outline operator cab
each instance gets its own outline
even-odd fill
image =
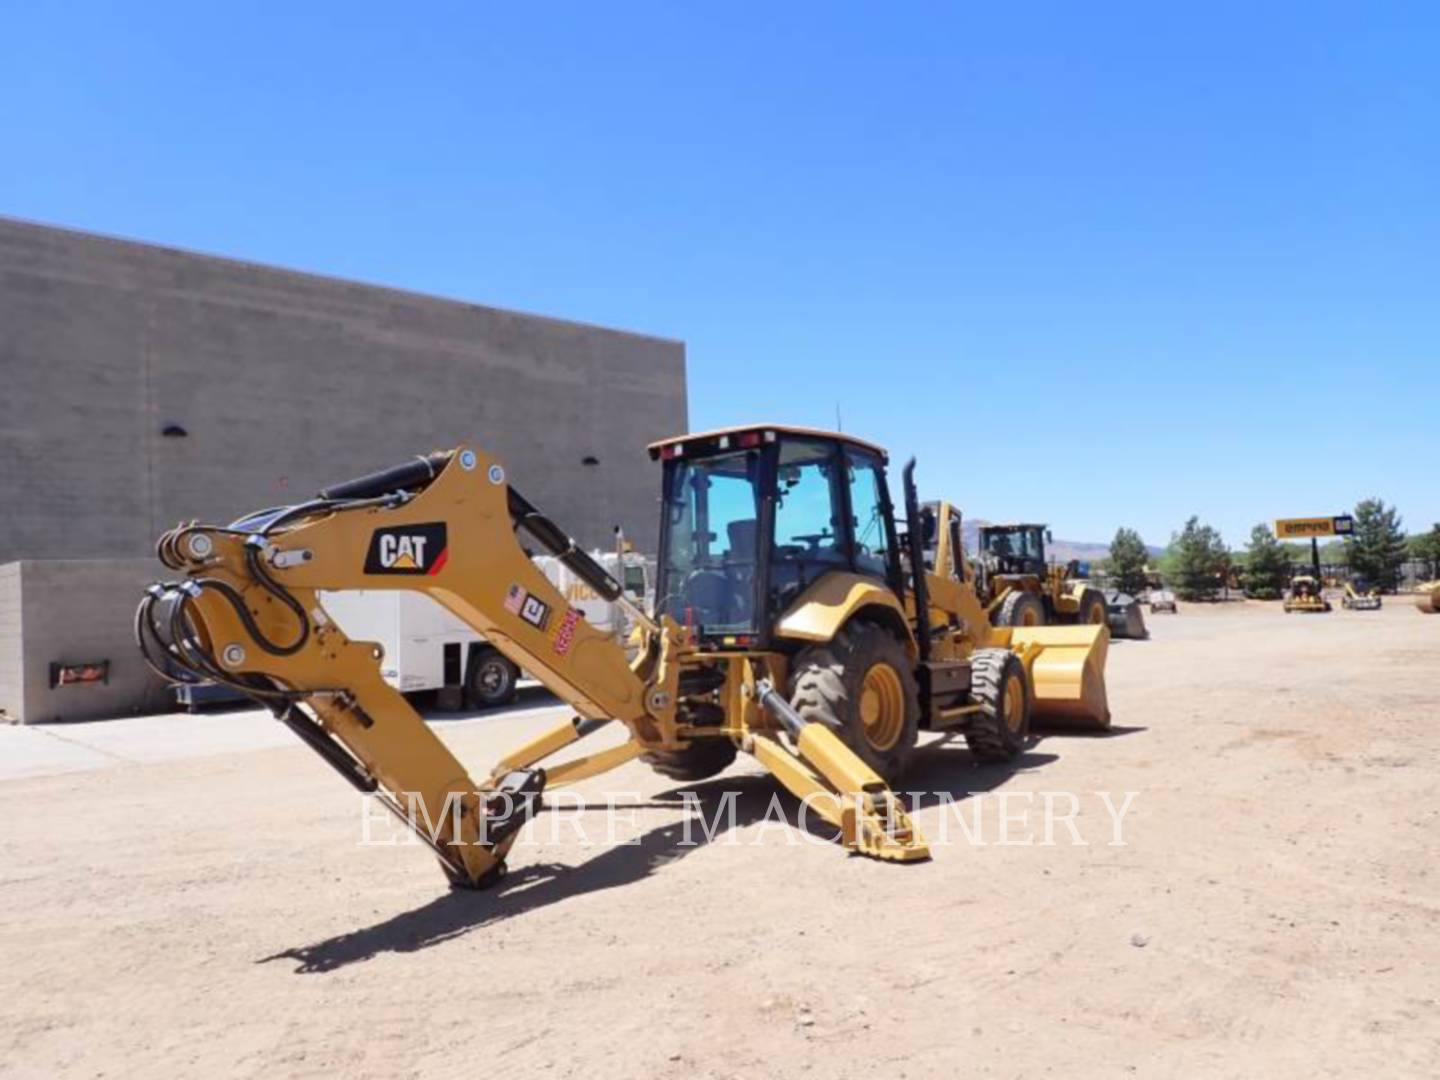
[[[1043,576],[1047,570],[1045,543],[1050,537],[1047,527],[1043,524],[1019,523],[1013,524],[984,526],[979,531],[980,555],[992,573],[1003,575],[1030,575]]]
[[[652,458],[663,462],[662,505],[656,611],[694,629],[703,644],[749,647],[767,643],[774,623],[809,586],[831,571],[842,571],[876,578],[902,593],[894,520],[886,478],[886,454],[881,448],[847,435],[767,424],[665,439],[648,447]]]

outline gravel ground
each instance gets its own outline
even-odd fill
[[[877,865],[803,836],[766,778],[744,764],[691,791],[720,824],[708,841],[673,785],[636,763],[580,788],[592,800],[634,803],[620,814],[566,811],[533,822],[512,857],[512,875],[489,893],[451,893],[423,847],[363,845],[359,797],[299,746],[199,745],[188,756],[126,755],[123,732],[87,765],[0,781],[0,1074],[14,1077],[153,1075],[678,1077],[1432,1075],[1440,1071],[1440,898],[1437,894],[1440,621],[1396,600],[1380,612],[1287,617],[1274,605],[1232,603],[1152,617],[1153,639],[1112,645],[1108,679],[1117,728],[1109,737],[1040,737],[1014,770],[975,766],[961,745],[928,747],[909,781],[936,857],[922,866]],[[531,710],[434,726],[477,771],[548,718]],[[1043,843],[1046,797],[1079,813]]]

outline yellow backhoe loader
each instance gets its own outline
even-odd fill
[[[184,524],[160,538],[159,558],[179,579],[151,586],[137,613],[136,634],[152,667],[183,679],[209,678],[252,694],[349,781],[391,808],[429,843],[454,886],[481,887],[497,879],[521,827],[541,806],[543,792],[642,758],[666,776],[689,781],[718,773],[743,750],[835,828],[844,849],[889,861],[928,858],[928,848],[889,785],[910,762],[920,729],[962,734],[980,761],[1008,761],[1024,747],[1033,715],[1105,727],[1110,721],[1103,674],[1109,634],[1104,626],[993,628],[965,578],[958,517],[947,504],[922,522],[910,463],[904,471],[905,529],[891,508],[884,450],[850,436],[765,424],[673,438],[649,448],[664,467],[655,612],[641,611],[605,571],[509,483],[503,466],[476,447],[462,446],[326,489],[309,502],[252,515],[227,526]],[[455,613],[572,707],[577,715],[504,756],[487,775],[474,779],[381,675],[377,645],[350,639],[320,603],[323,590],[419,589]],[[633,661],[611,636],[593,628],[526,556],[517,534],[522,531],[605,598],[626,606],[639,625],[640,649]],[[629,739],[614,748],[555,762],[553,756],[610,721],[625,725]]]
[[[1382,606],[1382,598],[1379,589],[1370,585],[1365,579],[1356,577],[1345,581],[1341,604],[1345,609],[1358,610],[1380,610]]]
[[[1073,623],[1107,625],[1115,637],[1142,638],[1147,636],[1141,605],[1135,597],[1116,591],[1103,591],[1082,575],[1078,561],[1065,564],[1048,562],[1045,545],[1051,534],[1046,525],[1036,523],[990,524],[979,528],[975,578],[977,591],[992,620],[1000,625],[1023,627]]]

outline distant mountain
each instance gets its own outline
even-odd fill
[[[1046,544],[1047,555],[1056,561],[1065,562],[1075,559],[1087,562],[1093,562],[1109,557],[1109,543],[1068,540],[1057,537],[1054,541]],[[984,519],[966,518],[962,524],[965,546],[972,555],[977,549],[979,528],[992,523]],[[1147,544],[1147,550],[1153,556],[1159,556],[1165,549]]]

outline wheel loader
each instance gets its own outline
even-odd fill
[[[1117,591],[1102,591],[1081,575],[1078,563],[1060,564],[1047,561],[1045,543],[1052,538],[1048,527],[1034,522],[983,526],[979,529],[976,576],[977,590],[996,624],[1017,627],[1074,623],[1108,625],[1114,637],[1143,638],[1147,636],[1141,605],[1133,596]]]
[[[1025,746],[1032,717],[1105,727],[1111,722],[1103,677],[1109,633],[1104,625],[994,627],[965,577],[958,516],[947,503],[922,520],[911,461],[904,471],[905,514],[891,508],[885,450],[854,437],[772,424],[668,438],[649,447],[663,468],[655,610],[643,611],[594,559],[512,485],[502,464],[477,447],[463,445],[327,488],[308,502],[249,515],[225,527],[189,522],[161,536],[158,556],[178,577],[149,587],[136,616],[136,636],[152,667],[179,680],[207,678],[239,688],[257,699],[357,789],[374,795],[429,844],[455,887],[482,887],[498,879],[520,829],[543,805],[543,793],[641,758],[665,776],[688,782],[716,774],[743,751],[831,826],[845,851],[902,863],[928,858],[928,847],[890,786],[911,762],[921,730],[961,735],[978,761],[1008,762]],[[568,704],[576,715],[502,757],[489,772],[474,778],[380,674],[380,649],[349,637],[323,607],[321,592],[356,588],[421,590],[456,614]],[[601,596],[630,608],[641,642],[635,658],[586,619],[527,558],[520,535],[557,557]],[[625,742],[578,758],[562,752],[606,723],[627,728]]]
[[[1296,575],[1292,579],[1283,601],[1283,610],[1287,613],[1326,613],[1332,610],[1330,602],[1324,595],[1320,579],[1310,575]]]

